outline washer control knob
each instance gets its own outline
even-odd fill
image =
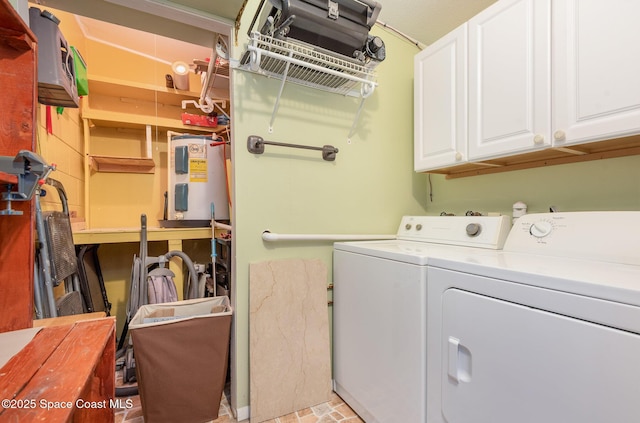
[[[481,231],[481,225],[477,223],[471,223],[466,226],[466,231],[467,235],[473,237],[479,235]]]
[[[416,230],[419,231],[422,229],[422,224],[417,224],[416,226]]]
[[[529,230],[530,234],[537,238],[542,238],[548,236],[552,232],[553,226],[550,222],[542,220],[537,222],[536,222],[531,225]]]
[[[408,222],[405,226],[406,231],[407,230],[410,230],[412,227],[413,226],[409,223]]]

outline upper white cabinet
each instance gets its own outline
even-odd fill
[[[550,27],[551,23],[550,0],[501,0],[468,21],[469,31],[469,131],[468,146],[469,160],[484,159],[543,148],[551,145],[550,134],[551,110]]]
[[[635,154],[640,150],[640,138],[618,138],[640,134],[640,60],[634,50],[640,43],[640,2],[631,0],[499,0],[462,26],[415,56],[415,170],[462,176]]]
[[[415,56],[414,65],[414,168],[418,171],[424,171],[467,161],[467,25],[464,24]]]
[[[587,0],[553,0],[553,75],[554,145],[562,146],[640,133],[640,61],[636,50],[640,44],[640,2],[633,0],[609,0],[605,1]]]

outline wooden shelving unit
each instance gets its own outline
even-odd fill
[[[89,244],[121,243],[131,242],[140,243],[140,228],[119,228],[115,229],[91,229],[73,232],[74,244],[78,245]],[[158,241],[177,241],[197,239],[210,239],[212,236],[212,231],[210,227],[202,228],[163,228],[151,227],[147,229],[147,238],[149,242]]]
[[[8,0],[0,0],[0,61],[0,73],[3,86],[3,92],[0,101],[0,155],[14,157],[21,149],[34,151],[35,143],[37,100],[37,39],[13,7]],[[0,258],[0,332],[12,331],[31,327],[33,311],[33,287],[35,243],[35,217],[33,201],[17,201],[12,203],[12,209],[23,213],[19,215],[0,215]],[[0,190],[5,191],[8,185],[17,182],[15,175],[3,174],[0,178]],[[6,208],[6,202],[0,202],[0,208]]]
[[[81,100],[81,116],[83,120],[85,152],[85,202],[87,228],[105,227],[110,228],[132,225],[132,216],[144,213],[154,217],[162,214],[162,190],[164,169],[167,165],[166,141],[169,133],[209,135],[215,133],[226,135],[228,126],[208,127],[182,124],[182,113],[201,113],[195,108],[182,109],[182,102],[186,100],[198,100],[201,91],[183,91],[164,86],[119,79],[95,74],[88,74],[89,93]],[[123,195],[132,200],[131,214],[121,215],[117,205]],[[134,187],[141,192],[154,194],[145,197],[132,192]],[[99,203],[102,199],[113,198],[113,202]],[[123,187],[116,193],[111,190],[115,186]]]
[[[153,173],[155,168],[155,164],[152,158],[134,158],[109,156],[91,155],[90,157],[92,169],[98,172],[134,173]]]
[[[183,100],[197,100],[201,93],[192,91],[184,91],[148,84],[139,83],[98,76],[89,76],[89,90],[88,101],[83,101],[82,108],[82,118],[90,121],[90,126],[134,128],[138,128],[150,125],[166,130],[185,132],[215,133],[224,131],[226,126],[207,127],[184,125],[181,119],[181,115],[184,111],[181,106]]]

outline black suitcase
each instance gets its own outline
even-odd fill
[[[380,38],[369,35],[369,31],[376,21],[382,6],[373,0],[270,0],[268,5],[263,10],[264,0],[260,6],[255,16],[261,15],[259,29],[261,33],[279,39],[287,40],[292,39],[325,49],[362,62],[372,59],[382,61],[385,57],[384,44]]]

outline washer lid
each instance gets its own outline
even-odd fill
[[[379,241],[366,241],[344,242],[334,243],[334,250],[355,253],[385,259],[403,262],[423,266],[429,264],[431,259],[435,257],[454,259],[462,254],[464,256],[476,254],[494,254],[496,250],[487,250],[479,248],[447,245],[431,243],[409,241],[403,240],[383,240]]]

